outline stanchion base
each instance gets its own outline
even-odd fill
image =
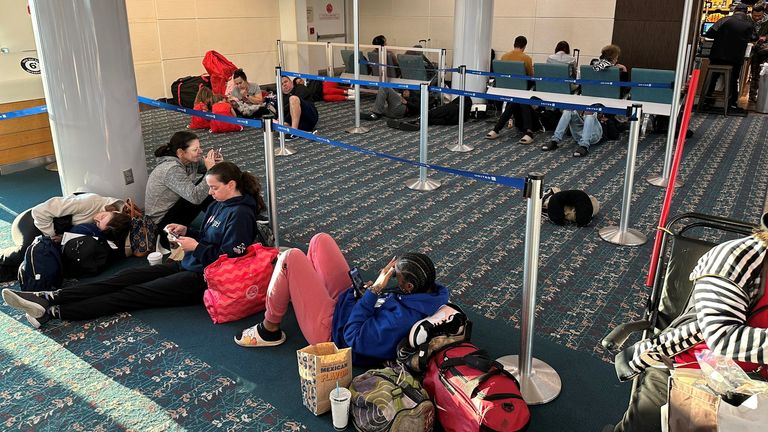
[[[629,229],[625,232],[621,234],[619,227],[615,226],[611,226],[600,229],[599,232],[600,237],[605,241],[611,243],[624,246],[639,246],[645,244],[647,240],[647,237],[639,231],[634,229]]]
[[[283,147],[279,147],[274,151],[274,155],[277,156],[289,156],[294,154],[298,152],[297,151],[290,147],[287,146]]]
[[[364,127],[353,127],[345,130],[347,133],[356,134],[363,134],[369,132],[369,129]]]
[[[58,172],[58,166],[56,161],[45,166],[45,169],[49,171],[56,172]]]
[[[646,177],[646,181],[652,185],[659,187],[666,188],[668,184],[667,179],[660,175],[656,175],[652,176]],[[675,183],[675,187],[678,188],[684,185],[679,179]]]
[[[428,179],[423,181],[418,178],[406,180],[405,184],[408,188],[419,191],[431,191],[436,189],[440,187],[441,183],[438,181],[426,178]]]
[[[463,143],[459,143],[458,141],[455,143],[447,146],[447,150],[454,152],[469,152],[474,150],[474,147],[467,145],[462,142]]]
[[[519,367],[519,355],[509,355],[498,358],[497,361],[502,364],[507,371],[514,375],[521,385],[521,393],[526,403],[530,405],[544,404],[553,400],[560,394],[562,386],[561,380],[558,374],[553,368],[543,361],[536,358],[531,358],[531,374],[524,383],[521,377]]]

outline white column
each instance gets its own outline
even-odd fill
[[[307,20],[307,0],[279,0],[280,27],[280,39],[286,41],[308,41]],[[308,50],[306,46],[298,46],[295,44],[284,44],[284,61],[283,70],[305,73],[309,72],[309,66]]]
[[[58,1],[30,0],[33,28],[42,70],[42,78],[62,191],[66,195],[81,187],[98,194],[123,198],[132,196],[142,206],[147,176],[144,147],[138,110],[137,94],[126,11],[124,0],[76,0]],[[132,184],[126,184],[126,171],[132,176]]]
[[[490,66],[490,56],[493,19],[494,0],[455,0],[454,17],[454,37],[453,68],[457,68],[461,65],[466,65],[467,69],[488,71]],[[486,92],[487,77],[467,74],[466,79],[466,91]],[[452,88],[459,89],[459,79],[452,79]]]

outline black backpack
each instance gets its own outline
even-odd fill
[[[173,103],[177,105],[189,108],[193,108],[195,99],[200,87],[204,86],[211,88],[210,78],[207,74],[200,76],[189,76],[178,79],[172,83],[171,88]]]
[[[63,282],[62,261],[60,249],[50,237],[43,235],[36,237],[32,244],[25,250],[24,259],[18,270],[18,278],[22,291],[45,291],[54,290],[60,288]]]
[[[93,276],[98,274],[105,269],[109,263],[112,256],[112,249],[106,239],[102,237],[82,236],[69,240],[64,246],[62,255],[63,267],[67,277],[75,278]]]

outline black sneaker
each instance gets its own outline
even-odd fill
[[[25,314],[26,318],[31,325],[36,329],[38,329],[45,325],[49,321],[54,318],[50,313],[46,311],[42,316],[38,317],[32,317],[29,313]]]
[[[588,154],[588,150],[586,147],[582,146],[578,146],[574,151],[573,153],[573,157],[583,157],[587,155]]]
[[[2,297],[6,304],[11,307],[24,312],[33,318],[42,318],[47,312],[47,310],[50,305],[49,301],[35,293],[29,292],[17,291],[9,289],[2,289]]]
[[[554,150],[558,148],[558,143],[555,141],[551,141],[547,143],[543,145],[542,144],[541,151],[549,151]]]
[[[371,112],[369,113],[361,113],[359,117],[363,120],[373,121],[378,120],[382,117],[380,115],[376,113]]]
[[[285,140],[288,141],[294,140],[298,138],[300,138],[296,135],[290,134],[285,134]]]

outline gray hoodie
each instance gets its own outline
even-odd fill
[[[198,174],[205,171],[203,163],[184,165],[176,156],[163,156],[158,159],[158,164],[149,176],[146,188],[145,207],[145,214],[155,222],[159,222],[171,207],[181,198],[195,204],[200,204],[208,195],[208,187],[205,181],[195,182],[199,179]]]

